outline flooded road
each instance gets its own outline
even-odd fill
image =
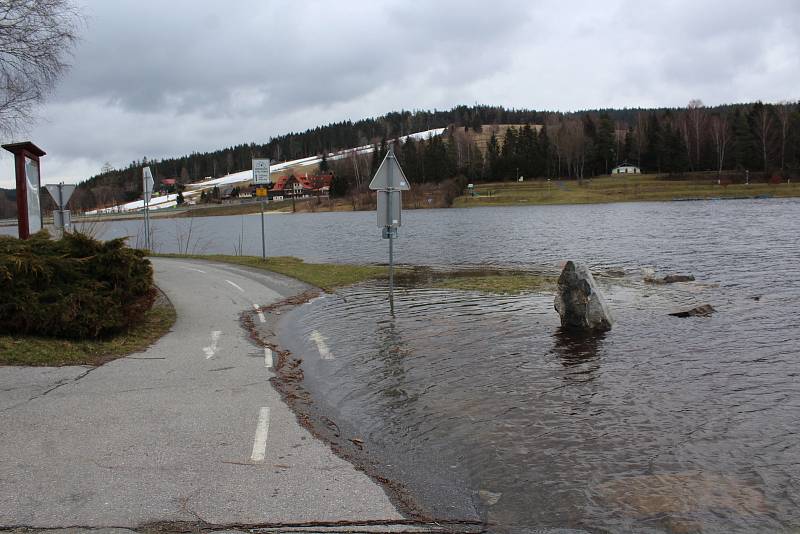
[[[800,522],[798,419],[800,408],[798,298],[785,301],[773,294],[756,300],[714,288],[667,288],[605,280],[601,282],[618,321],[611,333],[577,339],[561,332],[550,294],[503,296],[425,288],[403,288],[397,293],[395,318],[386,313],[385,286],[373,284],[347,289],[300,307],[284,320],[286,346],[302,356],[307,386],[332,421],[346,421],[367,450],[390,466],[385,470],[428,497],[427,508],[433,515],[448,515],[451,498],[441,503],[429,488],[442,478],[442,465],[452,470],[452,479],[465,481],[460,489],[501,531],[550,526],[616,531],[693,532],[777,532]],[[713,301],[719,312],[709,318],[682,319],[668,316],[669,311],[697,300]],[[791,317],[771,317],[766,310],[788,305],[795,311]]]
[[[343,422],[370,455],[422,499],[425,512],[449,517],[469,500],[496,531],[525,532],[544,527],[585,529],[594,532],[796,532],[800,520],[800,280],[795,269],[797,255],[796,204],[744,217],[759,207],[744,202],[735,209],[717,205],[714,213],[678,210],[636,223],[581,242],[578,237],[534,226],[499,241],[504,245],[488,263],[513,267],[536,253],[553,271],[581,247],[595,270],[625,270],[623,278],[597,277],[618,322],[608,334],[578,339],[561,332],[551,292],[502,296],[413,285],[403,287],[397,292],[394,317],[390,316],[383,282],[351,287],[299,307],[284,319],[283,341],[292,352],[302,356],[305,381],[315,401],[333,421]],[[643,283],[641,272],[648,269],[697,275],[697,282],[659,286]],[[667,314],[707,302],[718,310],[712,317],[681,319]],[[443,264],[463,265],[464,246],[442,251]],[[605,207],[562,207],[564,218],[576,217],[572,209],[600,218]],[[459,497],[439,492],[442,479],[458,486]],[[472,249],[472,257],[485,257],[483,246]]]
[[[800,277],[797,270],[800,203],[794,199],[408,211],[395,246],[400,263],[449,267],[543,268],[554,273],[567,258],[588,263],[595,272],[623,272],[624,277],[598,277],[618,323],[606,335],[577,339],[561,333],[551,293],[500,296],[411,284],[397,290],[395,317],[390,316],[382,282],[347,288],[295,309],[284,319],[283,342],[302,359],[305,382],[316,404],[371,456],[388,476],[405,484],[433,516],[457,516],[473,505],[497,531],[525,532],[544,527],[569,527],[601,532],[797,532],[800,524]],[[268,255],[294,255],[309,261],[385,263],[388,249],[375,227],[374,212],[268,215]],[[189,242],[189,252],[233,254],[239,242],[245,254],[260,254],[259,217],[154,220],[159,251],[175,251]],[[697,282],[656,287],[641,282],[643,270],[696,275]],[[102,238],[138,234],[139,220],[99,225]],[[718,310],[711,317],[680,319],[667,314],[707,302]]]

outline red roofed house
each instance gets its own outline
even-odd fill
[[[296,177],[293,175],[279,177],[269,191],[269,199],[280,200],[293,197],[297,198],[301,198],[313,196],[328,196],[333,176],[329,174],[312,176]]]

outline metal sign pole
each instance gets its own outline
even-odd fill
[[[63,210],[64,206],[63,197],[63,190],[64,182],[61,182],[58,186],[58,205],[59,203],[58,209],[60,217],[61,217],[60,224],[57,225],[59,230],[59,238],[63,238],[65,230],[65,223]]]
[[[391,227],[386,227],[389,232],[389,294],[390,310],[393,315],[394,313],[393,289],[394,283],[393,253],[393,232]]]
[[[252,158],[252,183],[255,188],[255,193],[257,197],[264,197],[264,200],[260,200],[260,208],[262,247],[262,260],[266,261],[266,246],[265,225],[264,216],[266,200],[268,199],[268,187],[271,183],[270,177],[271,161],[266,158]]]
[[[266,260],[265,232],[264,215],[264,202],[262,201],[260,202],[261,210],[261,226],[262,248],[262,260]]]
[[[144,206],[144,225],[145,237],[144,235],[145,248],[150,251],[150,241],[149,218],[149,203],[145,197]]]

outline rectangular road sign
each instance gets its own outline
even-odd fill
[[[149,167],[150,166],[143,167],[143,195],[147,204],[150,202],[152,195],[154,183],[153,176]]]
[[[266,197],[268,196],[268,192],[267,188],[263,187],[259,187],[257,188],[256,189],[256,196],[259,197]]]
[[[270,184],[270,159],[252,159],[253,184],[257,185]]]
[[[397,227],[401,226],[401,191],[377,191],[377,227]]]

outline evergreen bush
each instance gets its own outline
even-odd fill
[[[120,239],[102,242],[80,233],[67,233],[62,240],[51,240],[46,231],[41,231],[25,241],[0,235],[0,334],[31,335],[78,339],[108,337],[142,320],[145,313],[152,305],[155,297],[152,268],[142,251],[131,249]]]

